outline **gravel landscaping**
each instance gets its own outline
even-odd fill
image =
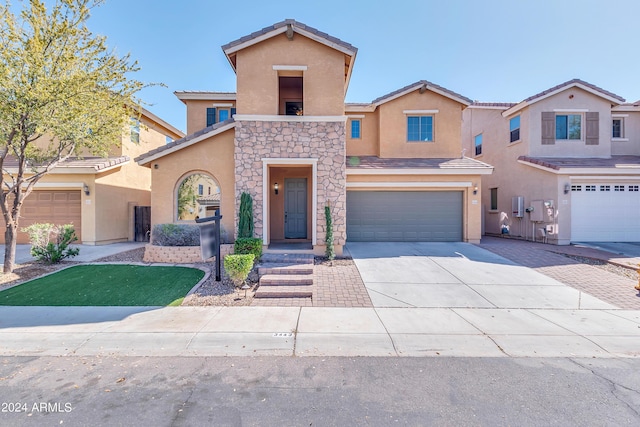
[[[636,270],[608,263],[607,262],[591,258],[566,254],[562,254],[568,258],[575,260],[584,264],[595,266],[604,270],[632,280],[638,280],[638,274]]]

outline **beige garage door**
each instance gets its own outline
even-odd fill
[[[48,191],[38,190],[32,192],[25,200],[22,208],[21,217],[19,224],[20,228],[26,227],[34,223],[73,224],[79,240],[81,242],[81,194],[79,190],[69,191]],[[29,243],[29,239],[26,233],[19,232],[18,237],[18,243]],[[2,232],[0,238],[4,243],[4,235]]]

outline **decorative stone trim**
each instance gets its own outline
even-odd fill
[[[315,236],[311,236],[318,245],[323,243],[326,235],[325,226],[324,208],[327,203],[331,204],[334,229],[334,244],[341,247],[346,241],[346,172],[345,149],[346,134],[345,125],[346,116],[341,117],[340,121],[332,121],[332,117],[323,117],[323,121],[314,122],[278,121],[260,121],[253,116],[246,117],[254,117],[253,121],[236,120],[234,157],[235,166],[236,211],[238,211],[241,194],[246,191],[250,193],[253,200],[255,236],[264,239],[264,230],[269,225],[264,223],[263,205],[266,207],[264,183],[264,166],[271,159],[290,159],[291,163],[308,164],[313,161],[317,173],[314,191],[315,195]],[[297,116],[279,116],[285,118],[292,118]]]
[[[159,246],[148,244],[145,247],[145,253],[143,258],[144,262],[151,263],[163,263],[186,264],[198,263],[203,262],[201,255],[201,251],[200,246]],[[223,244],[221,247],[221,256],[223,257],[233,252],[233,245],[229,244]]]

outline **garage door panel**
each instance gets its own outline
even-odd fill
[[[35,190],[25,199],[21,213],[19,229],[25,228],[35,223],[73,224],[75,228],[77,237],[81,240],[81,195],[79,190],[69,191],[53,191]],[[27,234],[20,231],[18,233],[18,243],[23,244],[29,243],[29,238]],[[0,237],[0,242],[4,242],[4,233]]]
[[[347,196],[347,240],[352,241],[458,241],[462,240],[462,192],[441,192],[409,191],[405,192],[377,191],[370,192],[360,191],[348,191]]]
[[[600,241],[605,242],[620,241],[640,241],[640,192],[634,191],[636,184],[603,184],[599,183],[593,184],[572,184],[571,201],[571,240],[575,242],[582,241]]]

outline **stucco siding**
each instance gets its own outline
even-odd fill
[[[237,113],[243,114],[277,115],[279,108],[278,71],[273,69],[273,65],[288,65],[305,66],[308,68],[301,73],[303,80],[304,114],[310,116],[338,116],[344,114],[345,79],[344,70],[344,54],[298,34],[290,42],[285,35],[281,34],[259,44],[248,47],[238,52],[236,60],[237,86]]]
[[[426,91],[422,94],[417,90],[406,95],[383,104],[378,107],[379,113],[379,133],[380,157],[389,158],[420,158],[424,157],[447,158],[460,157],[462,148],[461,141],[461,129],[462,105],[448,98],[430,91]],[[404,114],[408,110],[437,110],[437,113],[433,113],[433,142],[407,142],[407,116],[420,114]]]

